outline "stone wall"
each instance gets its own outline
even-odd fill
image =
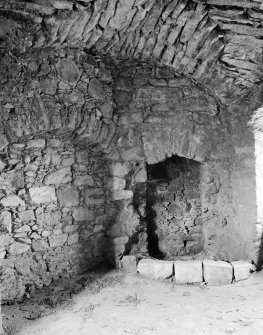
[[[71,140],[52,138],[48,136],[44,138],[32,139],[7,146],[1,155],[1,178],[0,182],[1,196],[0,204],[2,208],[0,217],[1,227],[1,241],[2,295],[3,301],[17,299],[37,288],[47,285],[53,280],[75,273],[79,273],[95,266],[105,260],[106,241],[105,236],[105,194],[104,179],[107,174],[107,168],[92,150],[83,149],[73,145]]]
[[[238,112],[238,103],[243,105],[242,114],[231,113],[216,91],[190,77],[179,74],[172,68],[163,67],[151,62],[128,60],[113,60],[109,57],[93,53],[80,47],[70,48],[65,47],[34,49],[22,54],[10,56],[7,47],[3,45],[1,62],[0,121],[1,176],[4,186],[0,200],[4,208],[1,218],[6,230],[1,235],[4,279],[14,286],[5,299],[17,298],[24,294],[25,290],[57,278],[59,274],[68,274],[74,271],[70,258],[75,253],[80,260],[78,267],[82,271],[102,260],[104,251],[116,266],[123,255],[131,253],[141,255],[148,253],[145,184],[147,180],[146,165],[158,163],[174,155],[201,162],[201,208],[203,220],[204,250],[209,256],[228,260],[257,257],[253,236],[256,222],[254,216],[253,197],[247,211],[245,198],[240,196],[246,188],[245,184],[239,184],[235,172],[253,170],[253,159],[246,165],[249,149],[252,145],[251,137],[247,136],[245,141],[241,141],[242,136],[249,134],[246,123],[249,113],[248,102],[254,97],[248,95],[242,100],[238,96],[228,101],[232,109]],[[18,266],[27,254],[33,265],[29,273]],[[248,188],[253,196],[253,184],[248,175]],[[20,217],[24,210],[30,217],[24,222]],[[45,250],[33,250],[35,243]],[[42,236],[45,230],[51,231],[52,235]],[[71,227],[68,232],[63,230],[64,225]],[[46,252],[54,256],[39,257]],[[249,220],[248,224],[243,218],[244,212]],[[15,250],[23,251],[22,256],[17,255]],[[38,204],[35,200],[40,197],[44,199]],[[61,144],[57,148],[54,143],[59,140]],[[85,224],[78,223],[85,216]],[[9,209],[10,195],[13,204]],[[62,253],[62,247],[70,251]],[[40,265],[41,271],[33,270]],[[56,182],[60,177],[62,186]],[[71,253],[73,246],[78,250]],[[51,222],[45,229],[46,221]]]

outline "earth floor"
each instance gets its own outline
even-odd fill
[[[113,270],[105,271],[98,271],[81,277],[54,284],[50,287],[37,292],[22,303],[3,307],[3,321],[6,334],[33,335],[126,335],[148,335],[152,334],[165,335],[206,335],[228,334],[247,335],[258,335],[263,333],[263,272],[255,273],[247,280],[224,286],[186,285],[176,285],[171,281],[161,282],[140,277],[136,275],[125,275],[121,272]]]

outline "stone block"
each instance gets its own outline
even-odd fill
[[[0,204],[1,204],[5,207],[18,207],[19,205],[24,206],[25,206],[25,202],[19,197],[15,195],[10,195],[1,199]]]
[[[231,262],[232,267],[233,265],[234,273],[234,277],[236,281],[245,280],[249,277],[251,273],[255,271],[255,265],[254,265],[247,261],[244,261],[240,260],[242,261],[237,261]]]
[[[40,239],[42,240],[34,240],[32,243],[32,250],[35,251],[41,251],[47,249],[49,249],[49,245],[48,245],[47,241]]]
[[[82,151],[78,151],[76,154],[76,158],[78,163],[80,163],[87,162],[90,158],[90,152],[86,150],[80,150]]]
[[[72,175],[71,170],[69,167],[65,167],[51,173],[47,174],[43,181],[45,185],[58,185],[68,183],[72,181]]]
[[[0,231],[3,232],[3,231],[7,232],[11,232],[12,225],[12,221],[11,214],[9,211],[2,211],[0,214]]]
[[[97,78],[94,78],[90,80],[88,88],[88,94],[92,97],[96,99],[104,99],[105,97],[105,91],[102,84],[101,83]]]
[[[132,161],[136,162],[144,160],[145,158],[142,151],[141,147],[132,147],[134,148],[124,149],[121,152],[121,156],[124,161]]]
[[[13,255],[16,255],[24,253],[30,250],[31,248],[31,246],[30,245],[18,242],[14,242],[10,247],[9,249],[9,253]]]
[[[31,231],[31,227],[28,225],[22,225],[22,226],[16,229],[15,228],[15,233],[22,233],[29,232]]]
[[[62,80],[70,85],[76,85],[81,75],[81,72],[80,72],[78,67],[77,66],[73,61],[67,60],[61,60],[58,65],[57,67],[61,78],[62,78]]]
[[[13,242],[13,240],[11,234],[0,234],[0,250],[4,249],[7,246]]]
[[[60,211],[49,211],[51,212],[39,213],[37,211],[37,223],[40,228],[46,230],[46,229],[55,228],[55,227],[57,228],[62,226],[61,219],[61,215]]]
[[[50,247],[60,247],[64,245],[67,240],[68,236],[68,234],[62,234],[60,235],[54,236],[47,238],[49,239],[49,243]]]
[[[0,159],[0,171],[1,171],[5,168],[6,164]]]
[[[0,150],[1,150],[7,146],[8,144],[8,142],[5,136],[1,134],[0,137]]]
[[[79,194],[75,189],[71,188],[68,188],[64,189],[59,189],[57,192],[58,201],[60,205],[61,206],[70,207],[77,206],[79,203]]]
[[[129,241],[129,237],[127,236],[120,236],[122,237],[117,237],[113,239],[112,239],[111,243],[112,241],[112,244],[117,245],[125,244]]]
[[[117,237],[119,235],[121,230],[120,229],[120,225],[116,223],[111,227],[110,227],[109,231],[107,233],[108,236],[113,237]]]
[[[124,176],[128,174],[130,170],[130,164],[128,163],[115,163],[111,165],[111,173],[113,176],[117,176],[120,177]]]
[[[109,103],[108,102],[104,103],[101,107],[101,111],[103,115],[103,117],[111,119],[113,114],[113,106]]]
[[[233,267],[228,263],[223,261],[205,260],[203,262],[203,273],[205,282],[206,282],[211,285],[220,285],[229,284],[232,282],[233,278]]]
[[[89,205],[90,204],[100,204],[104,203],[105,199],[104,190],[100,188],[95,188],[93,189],[86,189],[85,192],[85,203]]]
[[[190,260],[186,261],[175,261],[174,263],[174,267],[175,281],[177,284],[198,283],[202,282],[203,281],[203,277],[202,262],[198,260]]]
[[[146,167],[142,167],[137,173],[135,176],[134,181],[138,183],[145,182],[147,181],[147,172],[145,168]]]
[[[127,182],[123,179],[118,177],[114,177],[110,180],[109,184],[110,188],[115,191],[117,191],[124,190],[126,183]]]
[[[68,245],[70,245],[78,242],[79,238],[79,233],[77,232],[75,233],[74,233],[70,235],[69,235],[68,239],[67,243],[68,241]]]
[[[81,221],[92,220],[94,217],[94,212],[91,210],[85,207],[80,207],[75,209],[74,209],[73,213],[73,217],[75,221]]]
[[[163,280],[173,275],[173,263],[172,261],[168,261],[153,259],[141,259],[143,260],[139,261],[137,269],[139,273],[143,276],[149,277],[155,279],[161,279]]]
[[[47,186],[44,186],[40,187],[33,187],[29,189],[29,194],[32,201],[32,202],[39,203],[37,204],[42,203],[57,201],[57,198],[55,192],[55,188],[53,187]]]
[[[129,190],[119,190],[121,191],[116,191],[112,193],[113,200],[118,200],[131,199],[133,196],[133,192]]]
[[[22,222],[26,222],[30,221],[35,220],[35,218],[34,211],[32,210],[27,210],[22,212],[21,213],[20,211],[18,215],[20,219]]]
[[[86,175],[81,175],[83,176],[78,176],[74,178],[74,186],[78,187],[81,186],[93,186],[94,184],[94,180],[92,176]]]
[[[35,140],[29,140],[27,143],[27,148],[30,149],[41,149],[45,147],[46,143],[45,139],[37,139]]]
[[[121,261],[123,271],[126,273],[136,274],[137,272],[137,261],[135,256],[133,255],[129,256],[123,256],[123,257]]]

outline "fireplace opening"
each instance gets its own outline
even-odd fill
[[[148,240],[148,248],[150,256],[160,259],[174,259],[188,255],[195,255],[203,250],[202,226],[201,205],[200,176],[200,163],[190,159],[174,156],[159,163],[147,166],[146,205],[146,213]]]

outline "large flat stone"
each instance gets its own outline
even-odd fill
[[[198,283],[202,282],[203,281],[203,277],[202,262],[198,260],[189,260],[187,261],[175,261],[174,264],[175,281],[177,284]]]
[[[220,285],[229,284],[232,282],[233,278],[233,268],[229,263],[222,261],[204,260],[203,263],[204,278],[205,282],[206,282],[211,285]]]
[[[148,277],[155,279],[165,279],[173,275],[173,263],[172,261],[168,261],[152,259],[144,259],[139,262],[137,269],[139,273],[143,276]]]
[[[233,267],[234,271],[234,277],[236,281],[245,280],[249,277],[252,272],[255,271],[255,266],[249,262],[247,261],[235,261],[230,263]]]
[[[44,203],[48,202],[57,201],[57,198],[55,192],[55,188],[53,187],[48,186],[45,186],[41,187],[33,187],[29,189],[29,194],[32,201],[36,203]]]

